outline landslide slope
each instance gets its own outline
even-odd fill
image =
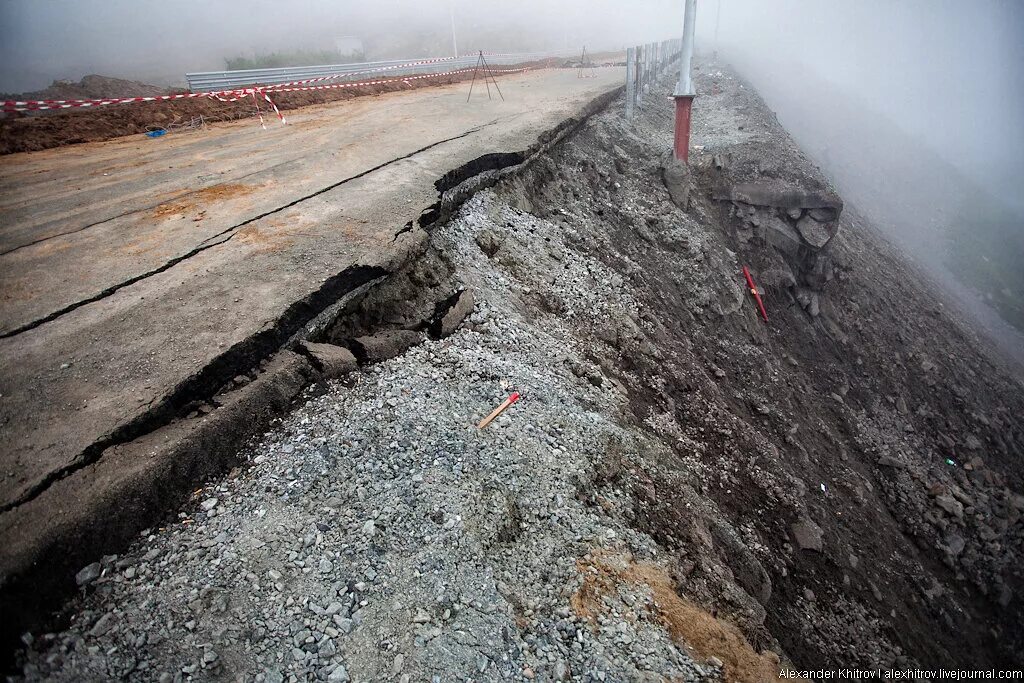
[[[561,226],[571,244],[613,270],[619,279],[594,284],[610,296],[630,295],[604,315],[575,320],[576,333],[591,360],[628,395],[631,422],[670,446],[673,454],[622,474],[634,499],[623,513],[676,557],[680,591],[742,623],[755,643],[759,634],[775,636],[799,667],[1020,666],[1024,463],[1024,393],[1018,368],[1009,366],[968,328],[932,282],[848,206],[840,218],[824,272],[800,273],[785,253],[763,228],[753,227],[743,202],[728,201],[730,187],[752,183],[828,194],[828,180],[797,148],[752,88],[720,65],[706,65],[697,78],[692,189],[685,211],[669,200],[658,155],[670,146],[671,108],[664,98],[652,95],[633,129],[609,112],[506,195],[508,203]],[[745,264],[754,271],[769,309],[769,322],[760,320],[740,272]],[[691,488],[717,509],[705,520],[694,514]],[[722,559],[732,572],[727,581],[708,568],[708,557]],[[545,302],[549,286],[541,279],[533,296]],[[729,579],[743,587],[738,597],[729,587]]]

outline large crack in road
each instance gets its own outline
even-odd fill
[[[132,441],[164,425],[181,414],[181,409],[190,402],[208,397],[227,380],[267,357],[330,306],[358,288],[384,280],[390,273],[383,269],[356,265],[327,280],[317,291],[293,305],[270,327],[236,345],[221,355],[195,375],[178,385],[173,392],[140,415],[89,445],[66,465],[56,469],[15,499],[0,506],[0,514],[33,500],[57,482],[97,461],[106,449]],[[233,226],[210,238],[188,253],[157,269],[109,289],[107,296],[122,288],[163,271],[205,250],[224,244],[234,236],[239,228],[323,194],[354,180],[452,141],[466,137],[497,123],[497,119],[456,136],[432,143],[401,157],[390,160]],[[485,172],[500,170],[522,163],[527,156],[523,152],[487,154],[443,175],[436,184],[441,195],[465,181]],[[411,224],[394,233],[396,239],[413,229]],[[98,296],[77,304],[74,308],[103,299]],[[431,215],[434,207],[428,207],[422,215]],[[42,319],[35,327],[48,321]]]
[[[235,224],[208,238],[189,251],[165,262],[160,266],[112,285],[89,297],[76,301],[46,315],[28,322],[11,330],[0,333],[0,339],[13,337],[57,319],[84,306],[100,301],[129,286],[166,271],[183,262],[207,250],[228,242],[239,229],[258,221],[296,206],[355,180],[362,178],[398,162],[404,161],[437,147],[469,136],[500,122],[500,118],[466,131],[458,135],[434,142],[401,156],[389,160],[371,168],[333,183],[316,191]]]
[[[534,116],[520,126],[528,135],[489,134],[488,139],[473,146],[523,144],[527,151],[488,153],[471,159],[461,150],[459,164],[444,171],[445,152],[415,166],[430,171],[438,201],[426,207],[405,228],[380,226],[393,248],[379,257],[358,247],[331,256],[349,259],[350,266],[333,277],[321,269],[335,259],[318,259],[319,270],[300,257],[295,273],[307,273],[323,283],[280,313],[270,310],[265,325],[173,382],[170,391],[133,404],[126,400],[127,414],[100,415],[101,420],[119,419],[102,432],[77,431],[90,440],[54,454],[54,467],[3,502],[0,530],[10,551],[4,562],[4,602],[17,607],[13,621],[25,624],[38,619],[66,589],[67,572],[94,552],[108,553],[165,511],[200,477],[220,475],[230,465],[239,446],[272,415],[286,409],[295,394],[277,392],[266,368],[295,355],[282,350],[331,326],[346,309],[340,303],[376,290],[410,260],[416,261],[427,232],[476,191],[528,162],[607,104],[614,94],[606,89],[555,117]],[[516,113],[496,118],[351,175],[218,232],[180,256],[1,335],[0,339],[12,339],[168,270],[233,239],[243,227],[436,148],[524,114]],[[253,376],[252,386],[264,383],[254,394],[229,389],[239,375]],[[63,333],[64,325],[29,337],[16,343],[30,345]],[[385,242],[367,226],[352,236],[371,246]],[[317,376],[290,371],[289,386],[300,389]],[[150,290],[164,287],[163,279],[156,280],[132,306],[150,307]],[[386,172],[379,182],[390,188],[406,171]],[[392,190],[421,203],[431,192],[406,193],[400,186]],[[48,512],[58,499],[66,513],[53,520]],[[413,213],[404,203],[388,210],[404,217]],[[352,223],[367,225],[365,211],[353,214]],[[134,501],[128,508],[114,503],[113,495]],[[195,405],[204,405],[214,413],[195,416]],[[320,207],[305,210],[310,217],[324,216]],[[79,357],[75,368],[90,366]],[[336,206],[326,216],[339,216]],[[116,311],[121,328],[126,319]],[[38,459],[43,452],[24,453]],[[97,307],[100,316],[108,307]]]
[[[0,257],[17,252],[24,249],[44,244],[52,240],[77,234],[93,228],[99,227],[116,220],[130,216],[146,213],[168,203],[182,200],[194,196],[199,195],[210,185],[193,190],[172,194],[163,198],[160,202],[134,208],[73,229],[52,234],[15,246],[0,252]],[[231,182],[239,182],[293,164],[297,163],[298,159],[291,159],[286,161],[275,164],[238,176],[231,178]]]

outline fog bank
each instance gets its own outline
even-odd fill
[[[778,0],[768,3],[746,0],[708,0],[698,4],[698,46],[733,64],[757,89],[801,147],[812,156],[850,202],[959,297],[967,310],[1017,356],[1024,357],[1024,268],[1024,119],[1024,3],[998,0],[953,1],[944,0]]]
[[[681,3],[671,0],[647,0],[635,4],[603,0],[575,0],[552,2],[537,0],[386,0],[374,3],[351,0],[171,0],[5,0],[0,3],[0,91],[19,92],[41,88],[57,78],[77,80],[88,73],[161,83],[180,82],[185,71],[224,69],[224,58],[258,52],[331,49],[339,37],[354,36],[363,42],[368,59],[451,55],[451,31],[453,14],[460,52],[580,49],[585,43],[593,49],[617,48],[627,44],[671,37],[681,24]]]

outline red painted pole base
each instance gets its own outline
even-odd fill
[[[688,155],[690,135],[692,102],[694,95],[678,95],[674,97],[676,105],[674,144],[674,154],[676,159],[688,163]]]

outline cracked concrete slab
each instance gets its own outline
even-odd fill
[[[360,266],[372,274],[391,272],[420,247],[422,232],[396,233],[438,200],[434,183],[448,171],[488,153],[521,151],[537,143],[538,136],[581,112],[594,98],[620,85],[622,72],[607,68],[592,79],[578,79],[572,70],[546,70],[508,77],[501,82],[506,101],[479,99],[465,103],[465,84],[364,98],[304,109],[289,116],[290,125],[262,130],[251,121],[216,124],[205,131],[151,140],[142,136],[6,157],[0,172],[0,327],[0,356],[0,510],[8,510],[43,491],[60,474],[81,465],[104,440],[117,439],[132,424],[212,364],[232,353],[256,353],[248,345],[255,337],[269,345],[283,316],[317,292],[340,274]]]

